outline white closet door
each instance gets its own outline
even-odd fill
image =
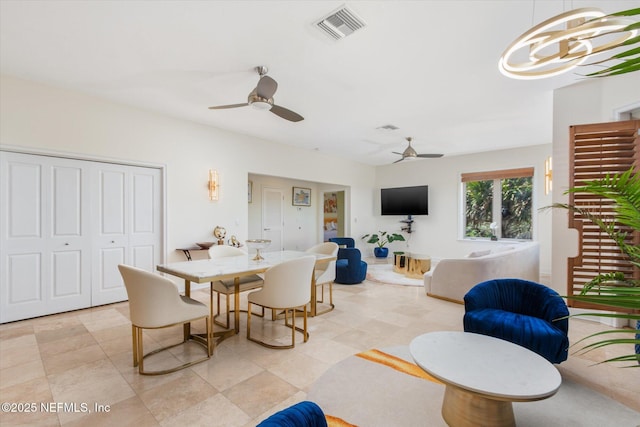
[[[87,175],[86,166],[76,161],[51,157],[0,152],[0,200],[3,206],[0,210],[0,263],[2,272],[0,276],[0,323],[86,307],[90,304],[90,252],[88,188],[83,182]]]
[[[127,296],[123,281],[116,266],[122,263],[153,271],[161,256],[161,175],[158,169],[96,163],[92,172],[93,186],[96,190],[93,206],[95,210],[92,217],[96,220],[93,229],[92,292],[91,296],[92,306],[126,300]]]

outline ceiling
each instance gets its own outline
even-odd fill
[[[63,87],[182,119],[374,165],[393,163],[406,145],[405,137],[412,136],[417,153],[442,153],[447,156],[552,142],[552,90],[581,80],[575,73],[534,81],[513,80],[501,75],[497,68],[498,57],[513,40],[536,23],[577,7],[598,7],[608,13],[638,7],[636,1],[401,1],[70,1],[1,0],[0,5],[0,72]],[[294,123],[250,107],[210,111],[208,106],[243,103],[260,78],[253,67],[267,65],[270,76],[278,82],[275,103],[301,114],[306,120]],[[365,22],[366,27],[337,42],[317,29],[315,23],[344,4]],[[398,130],[380,130],[390,124]]]

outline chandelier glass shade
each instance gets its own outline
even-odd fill
[[[599,53],[621,46],[624,42],[637,36],[639,29],[627,29],[636,22],[628,17],[608,15],[596,8],[579,8],[553,17],[535,26],[523,34],[507,47],[499,61],[499,71],[506,76],[518,79],[537,79],[559,75],[583,63],[588,58]]]

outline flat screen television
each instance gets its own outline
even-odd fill
[[[428,215],[428,185],[392,188],[385,188],[381,189],[381,215]]]

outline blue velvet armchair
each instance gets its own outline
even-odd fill
[[[310,401],[302,401],[272,415],[257,425],[257,427],[328,427],[324,413],[318,405]]]
[[[342,284],[355,284],[360,283],[366,278],[367,268],[367,263],[363,261],[360,250],[355,247],[355,239],[347,237],[329,238],[329,240],[339,245],[336,264],[336,275],[335,282]]]
[[[552,363],[560,363],[567,359],[569,343],[568,336],[568,319],[563,317],[570,315],[566,304],[557,292],[541,284],[520,279],[494,279],[477,284],[464,296],[465,314],[463,319],[464,331],[478,333],[503,339],[515,343],[531,350],[542,356]]]

